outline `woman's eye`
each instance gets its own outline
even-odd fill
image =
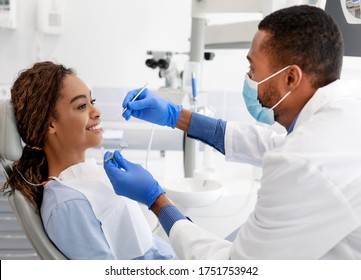
[[[86,104],[82,104],[77,107],[79,108],[77,109],[82,110],[86,108]]]
[[[83,104],[81,104],[76,108],[80,110],[85,110],[88,104],[90,104],[93,106],[95,103],[96,99],[91,99],[89,103],[88,102]]]

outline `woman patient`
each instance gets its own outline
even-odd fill
[[[94,159],[85,159],[86,149],[98,146],[102,143],[102,133],[100,112],[95,106],[90,91],[83,81],[77,77],[73,70],[52,62],[39,62],[29,69],[22,71],[15,81],[11,90],[11,99],[19,132],[25,146],[20,160],[13,163],[13,173],[3,188],[15,187],[25,195],[40,211],[45,229],[50,238],[63,254],[70,259],[172,259],[177,258],[169,245],[153,234],[143,214],[137,203],[126,198],[116,195],[102,167],[98,167]]]

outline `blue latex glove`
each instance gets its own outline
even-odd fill
[[[155,201],[161,194],[165,193],[164,191],[150,173],[141,166],[128,161],[121,155],[119,151],[114,151],[114,158],[104,164],[104,168],[112,184],[116,194],[124,196],[147,205],[149,209]],[[104,161],[111,156],[111,152],[106,152],[104,156]]]
[[[147,89],[145,89],[135,101],[131,102],[132,98],[141,90],[139,89],[128,92],[123,102],[123,108],[128,108],[128,110],[123,113],[123,117],[127,120],[129,120],[131,116],[156,124],[170,127],[175,128],[180,116],[180,113],[182,109],[182,105],[177,105],[167,101],[154,94]]]

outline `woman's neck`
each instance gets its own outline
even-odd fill
[[[49,150],[48,151],[45,147],[45,152],[48,164],[48,174],[49,176],[58,177],[61,172],[66,169],[73,165],[83,162],[84,162],[85,158],[85,152],[86,151],[82,152],[77,151],[76,153],[72,152],[60,151],[56,152]]]

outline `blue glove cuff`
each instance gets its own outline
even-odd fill
[[[179,120],[181,111],[182,111],[183,107],[182,105],[178,105],[170,103],[169,104],[169,117],[168,126],[174,129],[175,128],[178,121]]]

